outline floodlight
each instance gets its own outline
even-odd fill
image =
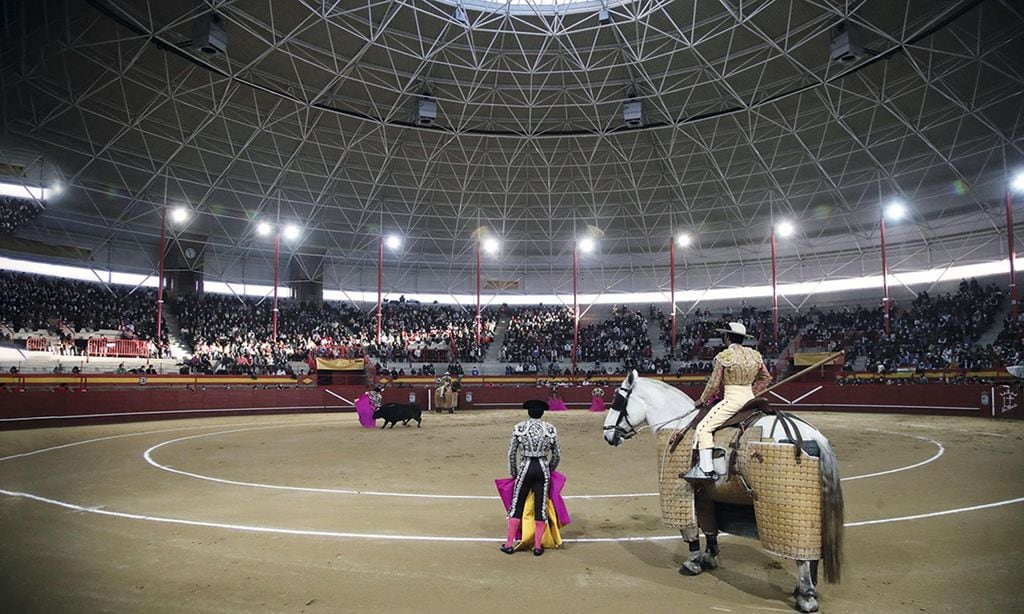
[[[189,218],[189,210],[185,207],[175,207],[171,212],[171,217],[172,221],[177,223],[181,223],[185,221]]]
[[[498,252],[500,245],[499,241],[495,238],[489,237],[482,242],[482,246],[485,251],[490,254],[494,254]]]
[[[595,249],[596,245],[594,240],[588,237],[584,237],[578,241],[578,246],[579,250],[585,253],[591,252]]]
[[[885,207],[884,212],[885,217],[890,220],[899,220],[906,216],[907,210],[903,202],[899,200],[894,200]]]
[[[688,233],[681,233],[676,237],[676,242],[679,247],[687,247],[692,244],[692,236]]]
[[[795,233],[795,226],[791,222],[787,221],[781,221],[775,226],[775,231],[778,236],[785,237],[789,237]]]
[[[1010,185],[1012,190],[1016,192],[1024,192],[1024,171],[1017,174],[1012,180]]]
[[[402,244],[402,239],[397,235],[389,235],[385,240],[385,244],[388,248],[393,249],[398,249]]]
[[[285,238],[289,240],[293,240],[298,238],[300,234],[300,229],[297,225],[290,224],[284,228],[283,234]]]
[[[260,222],[256,228],[258,234],[264,236],[269,235],[272,230],[272,225],[267,222]]]

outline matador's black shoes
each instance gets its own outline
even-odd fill
[[[503,553],[511,555],[515,552],[515,546],[509,546],[501,545],[499,549]],[[532,548],[533,555],[538,557],[544,555],[544,548]]]

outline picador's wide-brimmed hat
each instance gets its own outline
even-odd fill
[[[542,400],[528,400],[523,403],[523,408],[528,410],[533,409],[539,409],[542,411],[547,411],[549,407],[548,403]]]
[[[742,323],[736,322],[729,322],[726,328],[714,329],[718,332],[730,334],[740,335],[747,338],[753,338],[752,335],[747,334],[746,327]]]

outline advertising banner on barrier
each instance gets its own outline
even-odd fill
[[[364,367],[364,360],[361,358],[354,359],[340,358],[333,359],[321,358],[316,358],[317,371],[361,371]]]

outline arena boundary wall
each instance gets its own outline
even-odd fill
[[[72,388],[60,392],[30,389],[0,392],[0,429],[49,427],[61,425],[256,414],[354,412],[353,401],[366,390],[364,386],[337,386],[321,387],[292,383],[291,387],[254,386],[250,379],[245,386],[185,386],[141,389],[93,388],[83,392]],[[842,385],[832,382],[787,384],[769,393],[773,408],[796,412],[817,411],[972,416],[990,418],[1024,419],[1024,389],[1017,383],[979,384],[882,384]],[[550,386],[540,386],[530,385],[468,385],[461,389],[459,410],[517,409],[526,399],[547,399],[551,392]],[[397,384],[384,391],[383,402],[417,403],[425,410],[433,410],[433,385]],[[559,388],[559,394],[571,410],[589,410],[594,385]],[[698,384],[680,386],[694,399],[702,390]],[[609,403],[615,387],[601,386]]]

